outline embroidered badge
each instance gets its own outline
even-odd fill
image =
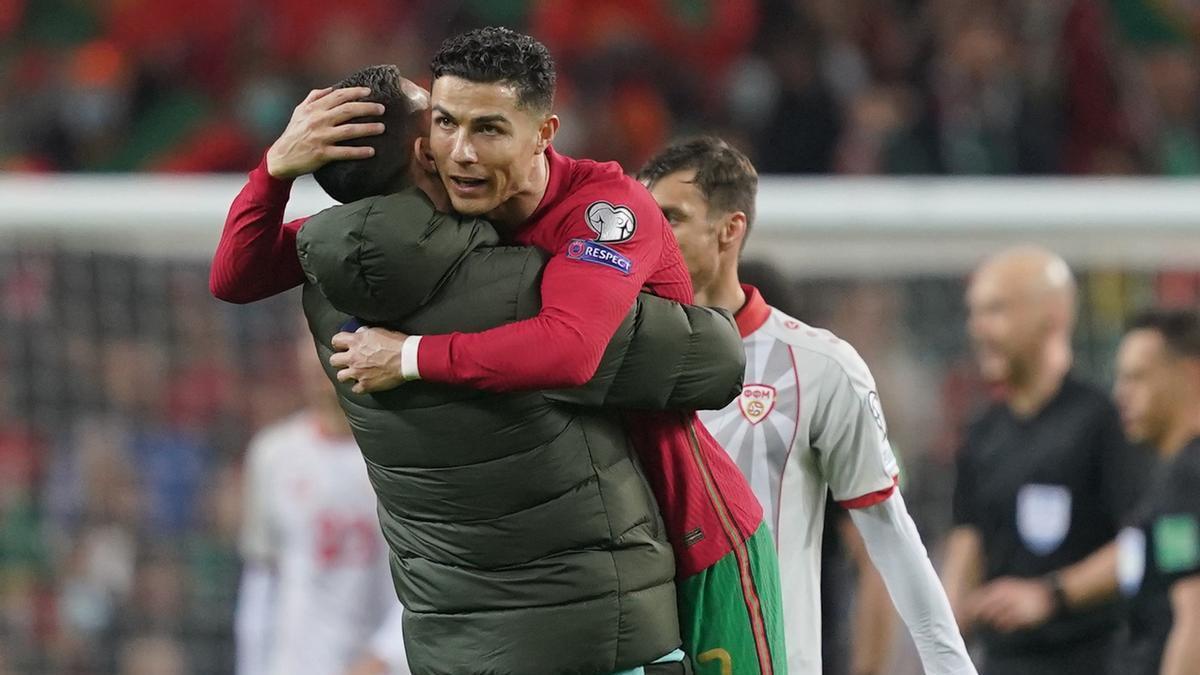
[[[632,273],[632,263],[630,259],[613,249],[593,241],[574,239],[569,242],[566,253],[567,258],[602,265],[617,270],[626,275]]]
[[[607,243],[617,243],[629,240],[633,236],[636,229],[636,219],[631,209],[622,205],[617,206],[605,201],[597,201],[588,206],[586,213],[587,225],[597,234],[595,241]]]
[[[777,397],[777,392],[775,388],[768,385],[758,384],[748,384],[743,387],[742,393],[738,400],[738,405],[744,417],[753,425],[759,424],[774,409]]]

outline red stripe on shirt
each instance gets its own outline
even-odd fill
[[[876,505],[888,499],[894,492],[898,484],[898,475],[893,477],[893,482],[891,486],[850,500],[840,500],[836,503],[842,507],[848,509],[861,509]]]

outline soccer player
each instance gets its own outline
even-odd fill
[[[559,154],[550,146],[560,121],[552,112],[555,67],[545,47],[532,38],[492,27],[448,39],[434,60],[432,155],[455,210],[466,215],[485,215],[514,243],[536,246],[553,255],[543,274],[541,312],[537,317],[480,333],[415,336],[374,328],[336,336],[338,377],[356,381],[358,392],[380,391],[416,379],[496,391],[575,387],[590,379],[611,335],[643,286],[669,300],[692,302],[690,278],[664,218],[648,193],[615,165],[575,160]],[[692,414],[629,414],[629,429],[659,503],[676,556],[684,644],[702,669],[740,673],[784,672],[776,562],[759,505],[737,469]],[[281,212],[287,180],[328,160],[285,162],[273,148],[241,203],[261,205],[261,213]],[[257,248],[265,259],[273,255],[268,245]],[[256,235],[239,239],[256,248]],[[326,131],[332,116],[322,112]]]
[[[1060,615],[1070,615],[1123,594],[1128,597],[1127,634],[1112,657],[1112,675],[1184,675],[1195,672],[1200,663],[1200,318],[1192,311],[1149,312],[1133,321],[1118,350],[1114,394],[1128,438],[1153,448],[1159,460],[1150,487],[1131,522],[1114,541],[1082,561],[1037,580],[1006,578],[988,584],[979,612],[986,620],[1003,630],[1027,629]]]
[[[238,675],[408,675],[401,626],[402,608],[392,588],[387,551],[379,528],[375,499],[363,460],[334,393],[308,340],[301,340],[296,347],[307,409],[257,434],[248,450],[245,475],[245,511],[241,545],[244,567],[236,614],[237,668]]]
[[[447,39],[433,60],[432,119],[429,146],[456,213],[485,216],[513,242],[538,247],[552,254],[542,276],[542,310],[536,318],[477,333],[411,336],[376,328],[335,337],[334,365],[366,391],[388,389],[413,378],[498,392],[580,386],[592,376],[609,338],[643,286],[661,297],[685,303],[692,301],[690,278],[670,230],[650,195],[616,165],[574,160],[557,153],[551,145],[560,121],[552,112],[555,74],[549,52],[532,37],[490,27]],[[630,413],[629,428],[662,511],[676,559],[684,645],[702,668],[731,668],[738,673],[769,673],[785,669],[777,603],[778,571],[760,507],[734,465],[692,414]]]
[[[1005,634],[992,626],[978,584],[1004,576],[1037,578],[1083,559],[1112,539],[1138,497],[1142,458],[1125,442],[1116,408],[1104,392],[1072,375],[1070,339],[1075,319],[1075,281],[1063,259],[1040,248],[1018,248],[999,253],[980,266],[968,287],[969,330],[982,374],[1002,394],[969,429],[958,457],[953,517],[955,526],[948,537],[943,575],[950,600],[963,631],[978,625],[987,658],[982,670],[992,675],[1093,674],[1105,671],[1118,617],[1118,608],[1111,603],[1056,617],[1042,626]]]
[[[898,469],[887,439],[885,419],[870,371],[851,346],[825,330],[815,329],[769,306],[756,288],[739,284],[738,261],[754,217],[757,175],[747,157],[716,137],[701,137],[674,143],[649,161],[639,173],[670,223],[692,275],[696,303],[720,307],[733,311],[748,354],[745,384],[741,397],[723,410],[701,412],[702,419],[748,479],[766,510],[781,563],[789,673],[795,675],[821,674],[820,561],[826,495],[830,489],[839,504],[847,508],[918,647],[927,674],[974,674],[943,590],[897,488]]]

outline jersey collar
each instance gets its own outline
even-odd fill
[[[771,309],[765,302],[757,288],[747,284],[740,285],[746,296],[746,301],[736,314],[735,318],[741,337],[746,338],[764,325],[770,315]]]

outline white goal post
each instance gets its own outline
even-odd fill
[[[757,220],[746,254],[774,262],[801,276],[840,277],[884,277],[923,273],[959,274],[971,268],[982,256],[1005,245],[1037,242],[1060,252],[1073,264],[1084,267],[1135,270],[1200,269],[1200,180],[1133,178],[809,178],[768,176],[761,179]],[[0,175],[0,246],[11,245],[13,238],[67,247],[202,260],[211,256],[230,202],[245,180],[243,175],[195,176],[151,175],[8,175]],[[333,203],[309,178],[296,183],[287,216],[308,215]]]

